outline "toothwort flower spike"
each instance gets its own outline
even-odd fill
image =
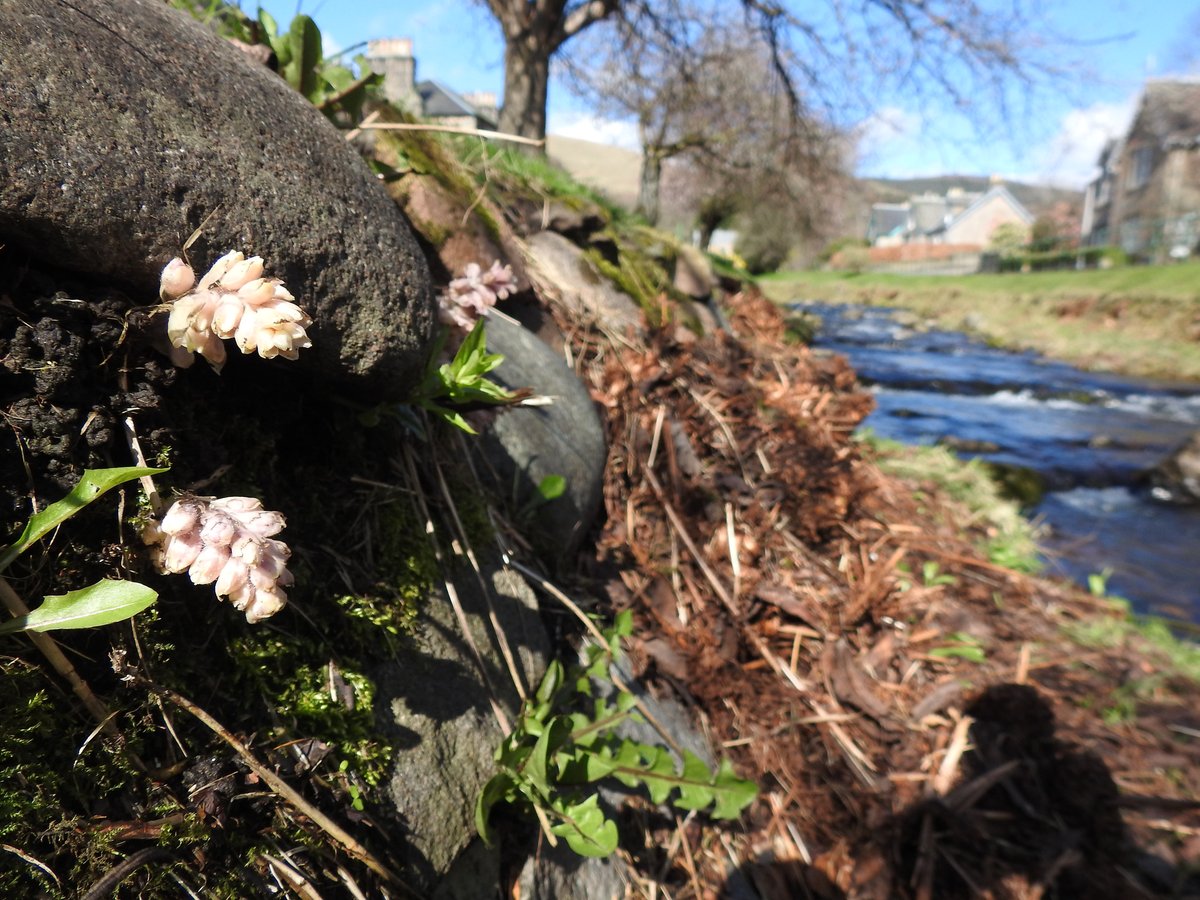
[[[156,565],[165,573],[187,572],[193,583],[200,585],[213,583],[217,597],[228,597],[237,609],[245,612],[248,621],[254,623],[270,617],[286,604],[287,596],[283,589],[293,583],[293,576],[286,567],[291,551],[284,542],[273,539],[286,525],[283,514],[264,509],[260,500],[245,497],[208,498],[185,496],[174,502],[158,523],[150,522],[143,531],[143,539],[152,546]]]
[[[246,258],[241,252],[231,251],[216,261],[205,275],[197,282],[194,271],[181,258],[172,259],[163,270],[160,281],[160,297],[172,302],[167,328],[172,348],[171,360],[181,367],[190,366],[194,360],[193,353],[199,353],[219,372],[226,360],[225,339],[233,339],[243,354],[257,353],[263,358],[281,357],[296,360],[300,349],[312,347],[305,329],[313,323],[279,279],[263,278],[264,265],[261,257]]]
[[[486,272],[475,261],[466,265],[461,276],[451,281],[445,291],[438,296],[440,322],[465,335],[470,332],[479,317],[486,316],[498,300],[505,299],[515,291],[515,278],[510,266],[502,266],[495,260]]]

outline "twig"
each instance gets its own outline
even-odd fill
[[[948,748],[937,773],[930,783],[931,791],[938,795],[945,795],[948,791],[957,769],[963,753],[967,747],[969,730],[974,721],[970,716],[962,716],[956,724]]]
[[[364,121],[358,126],[358,130],[384,130],[407,131],[439,132],[468,135],[497,140],[509,141],[534,146],[545,146],[545,139],[532,139],[516,135],[495,131],[463,127],[444,126],[429,124],[407,123],[381,123]]]
[[[176,855],[162,847],[147,847],[132,854],[114,867],[90,887],[80,900],[99,900],[112,896],[116,888],[137,869],[146,864],[157,861],[174,860]]]
[[[287,862],[283,860],[262,852],[259,857],[266,862],[278,879],[297,892],[307,900],[324,900],[321,896],[302,873]]]
[[[367,74],[357,79],[341,90],[327,97],[318,104],[315,105],[317,109],[323,111],[344,99],[374,78],[376,73],[370,72]]]
[[[482,570],[472,548],[446,481],[440,465],[435,458],[433,467],[437,478],[438,486],[455,527],[463,553],[467,558],[474,573],[487,609],[488,618],[514,687],[523,702],[528,696],[522,670],[518,665],[504,629],[500,624],[492,599],[492,591],[483,576]]]
[[[59,887],[62,888],[62,882],[49,866],[26,852],[7,844],[0,844],[0,849],[11,853],[50,876]]]
[[[733,504],[727,501],[724,505],[726,524],[726,536],[733,581],[731,596],[736,602],[740,594],[741,570],[737,541],[737,534],[734,521]]]
[[[249,748],[208,713],[181,695],[167,688],[154,684],[139,676],[134,676],[134,680],[143,685],[151,692],[164,698],[195,717],[232,748],[258,777],[279,796],[307,817],[343,847],[348,854],[363,863],[379,876],[403,889],[413,896],[418,895],[378,860],[349,833],[306,799],[282,778],[256,758]]]
[[[352,140],[360,134],[364,128],[368,128],[371,124],[375,122],[381,117],[381,110],[376,110],[365,117],[357,126],[346,133],[344,138],[348,141]]]
[[[678,514],[668,502],[661,484],[652,471],[644,468],[643,473],[673,526],[679,534],[680,538],[713,588],[718,598],[735,619],[740,619],[741,612],[736,603],[697,547]]]
[[[145,771],[145,767],[139,757],[125,745],[123,736],[112,721],[114,714],[92,691],[60,649],[57,643],[52,638],[41,632],[27,630],[26,635],[60,676],[64,678],[102,729],[120,742],[128,757],[140,771]],[[4,577],[0,576],[0,598],[14,618],[30,614],[29,609]]]
[[[506,735],[512,731],[511,722],[499,702],[498,695],[489,675],[481,652],[476,643],[460,599],[452,581],[443,576],[443,583],[466,642],[473,655],[478,669],[488,691],[491,708],[501,730]],[[424,494],[421,488],[411,450],[406,444],[403,455],[414,492],[414,500],[418,506],[418,511],[425,522],[425,529],[438,563],[444,570],[446,562]]]

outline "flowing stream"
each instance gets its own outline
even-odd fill
[[[1043,478],[1048,491],[1031,514],[1049,526],[1044,540],[1049,569],[1085,583],[1089,574],[1111,569],[1108,591],[1127,598],[1140,610],[1200,622],[1200,508],[1159,503],[1138,482],[1138,475],[1161,460],[1200,426],[1200,386],[1150,381],[1084,371],[1028,353],[997,350],[957,332],[919,330],[911,313],[885,308],[797,302],[795,308],[818,316],[823,324],[813,345],[846,355],[875,396],[877,408],[862,425],[880,436],[910,444],[945,443],[964,455],[1031,469]]]

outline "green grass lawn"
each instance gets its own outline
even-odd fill
[[[910,309],[937,322],[941,327],[969,330],[997,345],[1032,350],[1088,368],[1161,378],[1200,381],[1200,262],[1161,266],[1133,266],[1102,270],[951,276],[919,276],[833,272],[786,272],[760,278],[758,282],[767,296],[779,303],[805,299],[895,306]]]

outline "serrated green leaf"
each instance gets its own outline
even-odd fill
[[[94,470],[85,470],[76,486],[62,499],[50,505],[30,518],[18,539],[0,554],[0,571],[6,569],[13,560],[39,539],[108,491],[117,486],[144,476],[158,474],[168,470],[164,468],[118,467]]]
[[[634,622],[632,609],[625,609],[617,614],[614,620],[612,628],[613,633],[618,637],[628,637],[632,635]]]
[[[596,752],[585,752],[584,757],[586,768],[586,777],[588,782],[595,782],[612,774],[617,765],[609,747],[602,747]]]
[[[46,632],[56,630],[99,627],[128,619],[152,605],[158,596],[156,591],[139,583],[105,579],[87,587],[61,595],[46,596],[41,606],[27,614],[0,625],[0,634],[24,631]]]
[[[735,819],[757,797],[757,785],[752,781],[738,778],[729,759],[724,757],[719,764],[714,784],[717,789],[714,793],[715,803],[711,815],[717,819]]]
[[[714,816],[725,818],[735,817],[756,795],[757,789],[753,783],[737,778],[727,760],[723,761],[716,774],[711,773],[705,763],[692,753],[685,750],[682,771],[677,772],[674,761],[665,748],[636,745],[632,748],[623,748],[613,775],[628,786],[635,787],[640,783],[646,788],[655,804],[665,802],[673,790],[679,788],[680,795],[673,804],[682,809],[701,809],[715,803]],[[630,759],[634,749],[642,758],[641,765],[631,764]]]
[[[688,810],[699,810],[707,807],[713,798],[710,788],[713,776],[705,762],[690,751],[684,749],[683,754],[684,763],[679,776],[679,797],[673,802],[676,807]]]
[[[605,816],[599,805],[599,797],[593,793],[582,802],[573,804],[557,803],[552,806],[552,811],[564,821],[550,828],[554,834],[564,837],[572,850],[579,855],[591,857],[602,857],[610,855],[617,848],[618,836],[616,824]]]

